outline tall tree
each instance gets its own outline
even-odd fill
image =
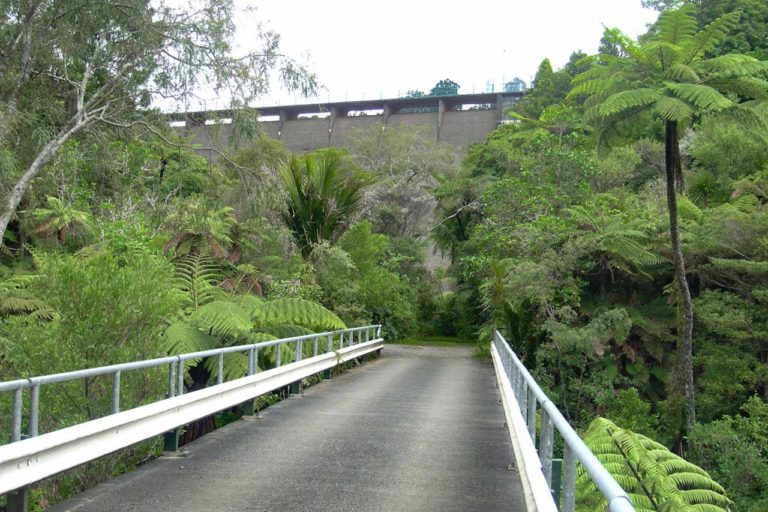
[[[690,123],[694,117],[706,112],[733,110],[746,120],[762,122],[742,101],[750,99],[768,99],[768,83],[760,77],[768,64],[746,55],[729,54],[707,59],[707,54],[723,42],[739,21],[739,13],[733,13],[720,17],[699,31],[693,5],[685,5],[680,8],[662,11],[648,38],[637,44],[617,30],[606,30],[606,39],[621,51],[616,55],[599,55],[595,66],[575,78],[569,97],[588,96],[584,104],[586,120],[595,122],[604,129],[638,114],[650,112],[664,124],[665,142],[666,193],[676,285],[682,316],[679,337],[681,367],[685,375],[686,421],[689,432],[695,420],[695,400],[692,351],[693,309],[681,244],[678,220],[677,194],[684,190],[679,140],[680,130]]]
[[[255,35],[261,49],[244,55],[236,55],[232,44],[235,28],[233,21],[233,0],[194,0],[188,9],[169,8],[164,1],[132,0],[117,2],[83,0],[75,4],[67,0],[0,0],[3,21],[0,33],[0,168],[13,170],[11,177],[0,189],[4,202],[0,215],[0,246],[8,225],[33,180],[40,175],[65,142],[83,131],[139,125],[153,130],[142,111],[159,99],[185,102],[195,90],[206,88],[231,98],[235,104],[244,104],[267,89],[271,70],[277,68],[283,80],[295,89],[312,90],[315,85],[314,77],[294,61],[279,53],[278,36],[268,30]]]

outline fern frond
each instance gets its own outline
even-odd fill
[[[248,356],[244,353],[228,353],[224,355],[223,368],[225,381],[237,379],[246,375],[248,370]],[[218,357],[207,357],[204,365],[210,376],[210,383],[216,383],[218,376]]]
[[[737,26],[740,16],[740,12],[732,12],[718,18],[710,23],[700,31],[696,33],[686,46],[686,52],[685,61],[689,63],[708,53],[726,40],[730,32]]]
[[[655,26],[657,30],[657,40],[673,44],[679,45],[690,42],[694,37],[698,29],[698,24],[695,17],[695,13],[692,7],[687,4],[683,6],[675,9],[667,9],[661,12]]]
[[[190,251],[190,252],[174,260],[176,286],[187,294],[192,310],[213,301],[223,299],[226,295],[225,291],[215,285],[223,279],[224,274],[220,265],[213,258],[198,251]]]
[[[761,73],[768,69],[768,62],[759,60],[751,56],[739,54],[727,54],[710,59],[702,60],[692,65],[702,72],[710,72],[714,77],[721,78],[733,78],[747,76],[753,76]]]
[[[240,304],[247,312],[252,321],[258,313],[258,312],[263,305],[265,301],[261,298],[252,294],[246,294],[240,299]]]
[[[620,114],[636,108],[647,106],[653,104],[662,97],[658,89],[648,88],[617,92],[608,97],[600,106],[599,113],[601,117],[608,117]]]
[[[706,81],[706,84],[716,88],[720,91],[733,93],[743,98],[750,99],[763,100],[768,99],[768,81],[763,80],[755,77],[745,76],[744,77],[728,78],[718,78]]]
[[[288,338],[306,335],[315,333],[314,331],[298,325],[284,324],[280,325],[275,325],[269,326],[259,329],[259,332],[267,333],[272,335],[278,339]]]
[[[678,212],[681,218],[696,221],[694,222],[700,223],[704,215],[701,209],[686,197],[681,195],[678,199]]]
[[[665,88],[679,98],[688,102],[701,109],[713,111],[718,111],[735,105],[732,101],[724,96],[715,89],[706,85],[665,82]]]
[[[602,65],[595,65],[584,72],[576,76],[571,82],[572,88],[587,81],[609,78],[613,74],[609,67]]]
[[[685,64],[677,63],[667,69],[666,74],[669,79],[679,82],[690,82],[697,83],[701,81],[699,76],[692,67]]]
[[[722,488],[703,470],[672,453],[662,445],[646,437],[618,427],[609,420],[597,417],[590,425],[584,439],[585,443],[622,487],[626,490],[637,510],[649,510],[655,512],[696,510],[718,512],[728,512],[731,505]],[[580,465],[577,470],[577,496],[581,504],[600,502],[601,496],[594,485],[586,482],[586,472]]]
[[[176,355],[203,351],[213,349],[219,346],[218,342],[215,337],[211,336],[184,322],[178,322],[169,326],[164,333],[161,340],[162,346],[165,352],[171,355]],[[186,368],[190,368],[199,362],[199,358],[184,361]]]
[[[673,97],[663,97],[656,102],[654,109],[665,121],[676,121],[681,122],[689,119],[694,115],[694,110],[685,102]]]
[[[286,298],[263,303],[256,312],[254,320],[255,327],[265,327],[270,325],[291,324],[302,326],[318,332],[345,328],[346,326],[340,318],[320,304],[310,301],[294,298]]]
[[[224,336],[238,338],[243,338],[250,332],[252,327],[251,323],[250,316],[246,310],[238,304],[227,301],[215,301],[202,306],[191,314],[190,319],[190,323],[208,334],[219,337]]]
[[[566,97],[568,99],[573,99],[583,95],[592,95],[605,90],[611,90],[616,81],[616,79],[612,77],[599,77],[601,78],[588,79],[582,80],[569,91]]]

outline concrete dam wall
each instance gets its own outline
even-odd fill
[[[295,152],[305,152],[330,146],[347,147],[354,131],[367,129],[376,125],[395,127],[403,125],[422,126],[434,140],[462,148],[483,140],[502,122],[508,119],[506,112],[524,93],[483,94],[422,98],[402,98],[398,99],[267,107],[258,109],[261,116],[260,124],[265,133],[276,139],[283,141],[288,149]],[[221,150],[226,148],[232,136],[231,111],[215,111],[170,114],[169,119],[174,127],[182,133],[193,137],[193,143],[201,146],[200,153],[207,154],[206,147]]]

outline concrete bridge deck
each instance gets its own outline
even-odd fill
[[[54,512],[159,511],[209,512],[248,511],[273,512],[308,511],[466,512],[523,511],[525,507],[519,475],[507,466],[514,460],[507,430],[503,430],[504,412],[499,405],[492,364],[472,359],[470,349],[387,346],[379,359],[307,390],[302,398],[291,398],[263,411],[261,420],[239,421],[210,434],[189,445],[190,455],[185,458],[162,458],[49,509]]]

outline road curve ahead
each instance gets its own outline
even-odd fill
[[[130,473],[100,485],[48,510],[55,512],[160,511],[206,512],[254,511],[263,512],[495,512],[523,512],[524,502],[518,474],[507,467],[514,460],[490,363],[472,359],[469,348],[433,348],[386,345],[381,358],[306,390],[304,397],[290,398],[263,411],[261,420],[238,421],[190,444],[187,458],[160,458]]]

